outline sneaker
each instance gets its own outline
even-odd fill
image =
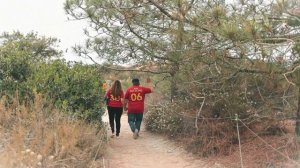
[[[137,134],[135,133],[133,133],[133,139],[137,139]]]
[[[136,139],[138,138],[138,129],[135,129],[134,133],[133,134],[133,138]]]
[[[113,134],[109,137],[114,138],[114,134]]]

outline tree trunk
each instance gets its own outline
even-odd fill
[[[171,101],[172,103],[174,99],[177,95],[177,89],[178,91],[177,86],[175,76],[172,76],[171,81],[171,87],[170,85],[171,93]]]
[[[176,98],[178,91],[176,75],[177,74],[179,70],[179,66],[182,55],[182,52],[184,44],[183,36],[184,32],[184,13],[181,11],[184,11],[182,5],[182,1],[179,0],[177,3],[178,7],[178,16],[181,16],[181,18],[178,22],[178,32],[175,39],[176,41],[176,45],[174,55],[172,55],[174,60],[174,61],[172,64],[170,73],[171,77],[171,87],[170,85],[171,93],[171,102],[173,102],[174,98]]]
[[[179,65],[177,63],[173,63],[171,69],[170,73],[171,77],[170,91],[171,96],[170,99],[171,97],[171,102],[173,102],[174,98],[176,98],[178,90],[177,83],[176,75],[179,70]]]
[[[298,87],[299,91],[298,89],[298,106],[297,113],[296,122],[296,126],[295,131],[297,136],[300,136],[300,87]]]

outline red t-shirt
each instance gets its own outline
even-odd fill
[[[143,113],[144,111],[144,106],[145,94],[151,93],[152,92],[150,88],[143,87],[139,86],[133,86],[129,88],[128,88],[125,94],[125,99],[129,100],[128,101],[128,113]]]
[[[109,100],[108,106],[113,107],[123,107],[123,105],[121,101],[121,98],[124,98],[124,93],[125,92],[121,91],[121,96],[115,97],[111,94],[111,89],[109,89],[106,94],[106,96]]]

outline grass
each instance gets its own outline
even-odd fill
[[[6,99],[1,99],[0,104],[0,166],[10,168],[21,167],[95,167],[95,164],[100,157],[104,154],[107,141],[106,130],[104,126],[97,127],[96,124],[87,123],[68,116],[49,106],[40,96],[37,95],[33,105],[29,106],[20,105],[15,99],[13,103],[8,105]],[[96,167],[100,167],[98,163]]]

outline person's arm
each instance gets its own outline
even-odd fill
[[[148,77],[146,80],[146,87],[147,87],[151,89],[151,93],[154,92],[153,85],[150,78]]]
[[[127,111],[128,109],[128,105],[127,107],[128,103],[128,99],[124,99],[124,103],[123,107],[124,111]]]
[[[110,96],[109,98],[110,95],[109,90],[108,90],[105,95],[104,100],[107,106],[109,103]]]
[[[123,107],[124,105],[124,93],[125,92],[121,91],[121,101]]]

